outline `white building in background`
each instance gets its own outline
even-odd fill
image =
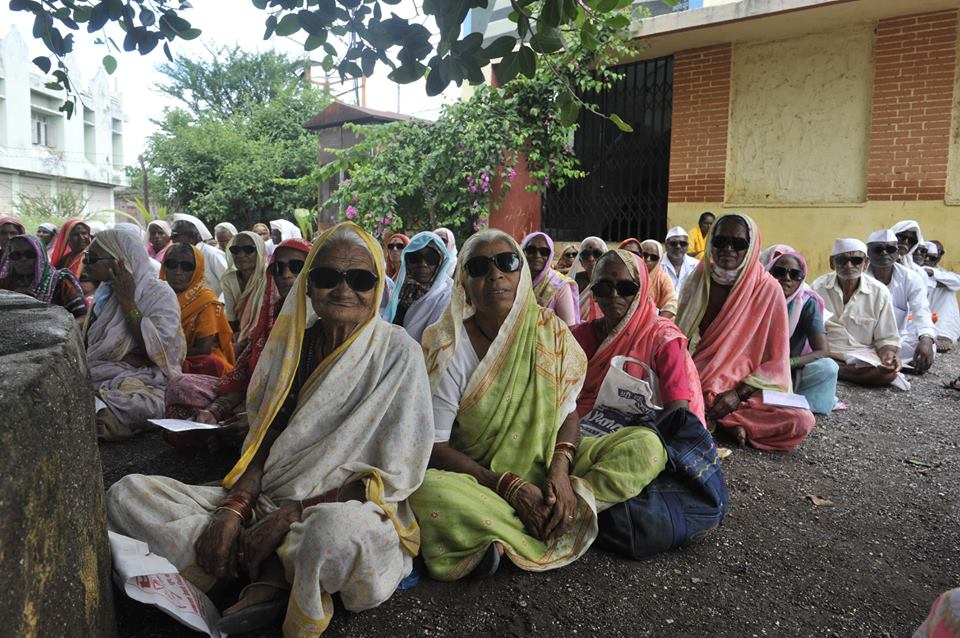
[[[43,193],[52,195],[63,189],[74,189],[88,199],[86,212],[114,208],[114,189],[128,185],[123,166],[130,158],[123,158],[123,127],[127,119],[123,112],[120,93],[111,90],[112,82],[101,68],[91,82],[85,83],[79,73],[71,69],[70,78],[80,96],[70,120],[59,109],[65,98],[64,92],[50,90],[43,85],[48,81],[32,62],[26,42],[15,27],[0,42],[0,213],[11,211],[19,193]]]

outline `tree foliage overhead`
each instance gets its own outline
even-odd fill
[[[253,222],[268,218],[291,217],[295,208],[313,208],[316,204],[316,187],[306,184],[293,189],[276,185],[274,179],[299,177],[311,172],[316,166],[317,143],[315,134],[303,128],[303,124],[327,106],[331,100],[324,92],[303,82],[296,72],[300,63],[275,53],[252,54],[233,48],[210,52],[217,62],[177,59],[162,69],[169,79],[166,88],[182,101],[183,107],[166,111],[157,132],[148,139],[145,157],[149,170],[162,179],[169,198],[181,208],[207,221],[229,221],[247,229]],[[232,102],[219,108],[209,108],[204,96],[231,95]],[[254,91],[249,88],[249,70],[258,67],[262,85]]]
[[[481,33],[462,33],[462,25],[471,9],[486,8],[491,0],[423,0],[415,3],[419,16],[414,19],[401,18],[390,10],[403,0],[251,0],[256,7],[266,12],[264,38],[297,34],[305,38],[304,47],[307,51],[322,50],[325,71],[337,70],[341,78],[371,76],[381,63],[390,69],[389,77],[397,83],[409,83],[426,76],[426,93],[436,96],[452,83],[483,84],[482,69],[495,60],[501,59],[500,81],[506,82],[519,74],[533,78],[540,56],[564,50],[572,33],[579,37],[585,51],[600,55],[606,46],[601,34],[611,29],[621,31],[631,24],[621,10],[631,6],[631,0],[511,0],[516,32],[499,37],[484,47]],[[63,57],[73,49],[73,31],[83,28],[94,34],[110,23],[116,23],[124,33],[122,50],[148,54],[159,46],[172,62],[169,44],[177,39],[194,39],[201,34],[183,15],[189,15],[187,0],[10,0],[10,9],[31,12],[35,17],[33,33],[58,61],[54,83],[70,90]],[[430,32],[421,22],[433,17],[440,33],[435,45]],[[46,73],[52,69],[49,55],[33,60]],[[104,58],[104,66],[111,73],[117,62],[110,54]],[[109,46],[120,48],[107,36],[102,40]],[[666,4],[675,5],[677,0],[663,0]]]

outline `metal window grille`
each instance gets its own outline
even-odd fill
[[[623,132],[612,123],[585,110],[581,113],[574,141],[574,150],[588,176],[570,183],[562,190],[550,190],[543,199],[542,217],[544,230],[555,239],[577,241],[589,235],[596,235],[609,240],[617,240],[629,237],[661,239],[665,234],[666,224],[672,104],[673,57],[668,57],[636,62],[617,68],[625,76],[612,88],[598,95],[586,95],[586,101],[597,104],[601,113],[618,115],[633,127],[633,133]]]

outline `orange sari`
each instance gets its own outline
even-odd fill
[[[89,224],[78,218],[67,220],[63,225],[55,239],[53,247],[50,250],[50,261],[54,268],[68,270],[75,276],[79,278],[82,268],[82,257],[86,250],[76,253],[72,252],[68,244],[71,231],[76,225],[81,224],[87,227],[89,232]]]
[[[214,292],[206,286],[204,275],[204,259],[202,253],[195,246],[191,246],[196,262],[196,267],[187,288],[176,295],[181,307],[181,325],[186,341],[188,351],[197,340],[216,335],[216,340],[209,355],[198,355],[188,356],[184,364],[185,371],[195,363],[189,360],[209,356],[220,360],[223,365],[222,374],[231,370],[236,360],[232,342],[232,331],[226,318],[223,304]],[[166,266],[161,266],[160,279],[166,281]]]

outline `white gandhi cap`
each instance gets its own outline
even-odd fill
[[[854,238],[846,238],[842,239],[838,239],[834,242],[831,256],[835,256],[843,253],[859,251],[866,255],[867,253],[867,247],[861,240]]]

